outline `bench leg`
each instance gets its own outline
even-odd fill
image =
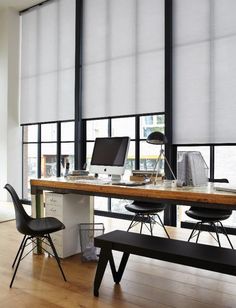
[[[111,249],[105,249],[101,248],[100,254],[96,272],[94,283],[94,296],[98,297],[99,295],[99,290],[101,283],[108,261],[109,261],[113,277],[114,282],[118,284],[121,280],[129,257],[129,253],[123,253],[123,254],[119,267],[118,271],[116,271],[114,260]]]
[[[101,248],[100,255],[99,254],[99,259],[95,276],[94,283],[94,296],[98,297],[99,295],[99,288],[101,284],[102,279],[107,265],[109,259],[108,256],[110,251],[106,249]]]
[[[116,280],[114,281],[118,284],[121,281],[126,265],[130,254],[126,253],[123,253],[123,254],[119,267],[118,271],[116,275]]]

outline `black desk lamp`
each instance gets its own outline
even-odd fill
[[[156,169],[156,175],[154,184],[155,183],[156,185],[158,173],[159,169],[159,165],[162,157],[163,157],[174,179],[176,180],[176,178],[166,157],[165,156],[164,152],[163,145],[167,143],[168,141],[166,137],[163,133],[156,131],[157,132],[153,132],[147,137],[146,142],[152,144],[157,145],[161,145],[161,147],[159,155],[157,159],[156,164],[154,170]]]

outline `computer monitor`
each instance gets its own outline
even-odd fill
[[[96,138],[92,156],[90,167],[89,169],[90,173],[111,175],[113,180],[120,180],[121,176],[125,171],[125,164],[128,152],[129,145],[130,141],[130,137],[109,137],[105,138]]]

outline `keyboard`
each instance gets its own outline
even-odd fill
[[[147,184],[149,182],[145,181],[123,181],[119,182],[112,182],[112,185],[125,186],[135,187],[136,186],[142,186]]]
[[[79,182],[87,184],[109,184],[110,182],[110,180],[108,179],[91,178],[90,178],[85,178],[81,179],[77,179],[76,182]]]

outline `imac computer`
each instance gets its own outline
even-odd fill
[[[111,175],[113,181],[118,181],[121,179],[121,175],[123,175],[125,171],[125,164],[128,152],[129,147],[130,139],[129,137],[109,137],[105,138],[96,138],[92,155],[90,167],[89,169],[90,173]]]

